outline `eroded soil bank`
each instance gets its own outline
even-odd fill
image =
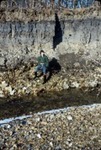
[[[62,14],[52,12],[50,17],[47,16],[45,22],[43,14],[36,17],[28,10],[23,10],[19,11],[14,9],[6,11],[5,9],[1,10],[0,29],[0,70],[4,70],[0,74],[0,118],[7,118],[27,114],[33,114],[31,118],[20,121],[18,120],[7,125],[7,124],[0,128],[0,150],[7,150],[19,149],[24,150],[63,150],[67,149],[74,150],[101,150],[101,104],[88,107],[73,107],[68,110],[68,109],[51,114],[34,114],[36,112],[71,106],[76,106],[87,105],[95,103],[101,103],[101,51],[101,40],[100,42],[101,34],[101,12],[100,8],[96,9],[92,7],[91,8],[73,11],[63,10]],[[39,53],[40,49],[44,49],[50,59],[52,72],[47,72],[47,80],[46,84],[42,85],[42,75],[34,81],[33,69],[34,71],[34,59]]]

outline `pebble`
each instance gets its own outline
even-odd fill
[[[72,116],[68,115],[70,116],[67,116],[67,119],[71,121],[72,121],[73,117],[72,119]]]
[[[6,124],[4,125],[4,129],[8,129],[12,127],[10,126],[12,125]]]
[[[41,135],[39,134],[36,135],[38,136],[36,137],[41,138]]]
[[[65,82],[63,84],[63,88],[64,90],[69,89],[69,85]]]

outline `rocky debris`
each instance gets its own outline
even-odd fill
[[[1,85],[0,83],[1,93],[1,97],[5,96],[4,95],[4,93],[9,93],[10,95],[14,95],[15,91],[12,87],[13,86],[9,85],[4,81],[2,81]]]
[[[14,97],[22,97],[26,95],[33,96],[37,96],[41,94],[41,93],[45,93],[49,92],[56,91],[68,90],[73,88],[86,90],[98,89],[98,93],[100,94],[100,88],[101,82],[100,67],[98,67],[92,70],[89,70],[89,72],[83,70],[79,68],[69,69],[67,73],[62,70],[58,73],[54,74],[53,73],[51,77],[43,86],[42,82],[43,80],[43,76],[41,76],[35,79],[35,80],[33,79],[34,77],[33,67],[29,67],[25,69],[21,69],[24,68],[23,66],[18,69],[12,70],[11,71],[3,72],[0,75],[0,93],[1,97],[9,97],[7,96]],[[48,73],[47,75],[47,79],[48,79]],[[39,74],[40,76],[40,73]]]
[[[69,89],[68,81],[64,81],[63,86],[63,88],[64,90]]]
[[[5,94],[4,96],[3,91],[0,91],[0,97],[5,97]]]
[[[32,149],[41,150],[45,149],[51,150],[55,149],[56,150],[62,149],[61,150],[71,149],[69,150],[86,150],[88,149],[93,150],[97,150],[101,149],[101,116],[101,107],[100,103],[95,105],[78,107],[74,107],[63,109],[56,111],[56,110],[48,112],[33,114],[32,117],[20,120],[15,120],[6,124],[2,125],[0,125],[0,146],[1,150],[6,149]]]
[[[72,82],[71,87],[78,88],[79,88],[79,83],[75,81],[76,82]]]

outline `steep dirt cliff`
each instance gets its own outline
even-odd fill
[[[30,57],[35,57],[40,54],[39,53],[40,49],[44,49],[51,60],[52,56],[59,60],[62,66],[67,67],[69,63],[71,67],[75,62],[79,62],[81,66],[81,62],[83,62],[86,66],[89,61],[93,60],[94,61],[100,61],[101,37],[101,19],[100,15],[101,13],[100,9],[96,9],[92,8],[89,11],[89,9],[71,11],[68,12],[67,10],[63,11],[65,13],[64,14],[57,12],[55,14],[53,13],[51,17],[46,20],[42,17],[40,21],[40,17],[39,15],[36,21],[35,18],[31,19],[33,20],[27,19],[30,18],[27,13],[23,15],[23,12],[19,12],[19,13],[14,10],[14,12],[7,11],[3,11],[1,18],[0,25],[0,68],[4,68],[8,66],[15,66],[17,63],[24,62],[28,61]],[[2,19],[3,15],[4,13],[4,19],[3,17]]]
[[[52,9],[51,5],[46,7],[44,2],[41,4],[39,0],[36,4],[33,0],[28,1],[24,0],[21,1],[17,0],[15,1],[11,0],[7,1],[2,0],[0,4],[0,68],[2,69],[14,67],[18,64],[29,62],[30,58],[34,57],[34,58],[38,56],[41,49],[44,49],[46,53],[49,57],[51,59],[55,57],[59,62],[64,69],[73,67],[75,63],[79,63],[80,67],[82,67],[82,64],[88,66],[88,62],[92,61],[98,61],[100,64],[100,55],[101,44],[100,40],[101,36],[101,11],[100,7],[96,7],[92,6],[87,8],[77,9],[70,9],[60,7]],[[33,1],[33,6],[32,4]]]

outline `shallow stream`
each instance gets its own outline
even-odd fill
[[[46,93],[43,92],[38,95],[40,96],[36,97],[26,96],[27,97],[17,99],[13,99],[7,98],[9,99],[4,99],[0,98],[0,119],[2,119],[12,117],[16,117],[22,115],[28,115],[35,112],[40,112],[48,110],[57,109],[73,106],[77,106],[88,105],[97,103],[101,103],[101,95],[97,96],[97,92],[95,91],[85,92],[81,90],[77,90],[74,89],[70,90],[65,90],[60,92]]]

